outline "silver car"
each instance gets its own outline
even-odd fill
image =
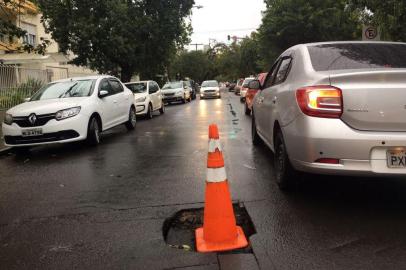
[[[275,174],[280,189],[288,189],[299,171],[319,174],[385,176],[406,176],[406,43],[378,42],[330,42],[297,45],[286,50],[277,60],[271,69],[265,81],[263,89],[254,97],[252,125],[252,138],[254,146],[264,142],[275,154]],[[253,80],[248,86],[252,89],[260,89],[259,82]]]

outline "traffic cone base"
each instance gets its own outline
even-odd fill
[[[218,243],[220,242],[209,242],[204,240],[204,234],[203,227],[195,230],[195,234],[197,251],[203,253],[221,251],[225,251],[237,249],[242,248],[248,246],[248,242],[241,227],[240,226],[236,226],[237,230],[237,234],[236,238],[231,241],[224,242]]]

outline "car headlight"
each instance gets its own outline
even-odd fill
[[[71,108],[63,110],[58,111],[55,116],[56,120],[61,120],[76,116],[77,115],[78,115],[81,109],[81,107],[73,107],[75,108]]]
[[[146,98],[147,97],[143,97],[136,99],[137,104],[139,102],[145,102]]]
[[[11,114],[7,114],[6,112],[5,116],[4,121],[5,124],[10,125],[13,123],[13,118]]]

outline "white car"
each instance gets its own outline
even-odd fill
[[[168,103],[182,101],[180,102],[185,103],[188,101],[190,102],[192,99],[192,89],[187,85],[185,81],[179,81],[175,82],[169,82],[164,85],[162,89],[163,97],[164,102]]]
[[[140,81],[136,82],[132,82],[126,83],[124,84],[134,93],[134,97],[136,106],[136,115],[145,115],[150,120],[153,116],[153,112],[159,110],[160,114],[164,114],[165,110],[162,94],[159,85],[154,81]]]
[[[133,93],[116,78],[109,76],[90,76],[92,77],[73,78],[52,82],[42,88],[31,97],[29,101],[9,109],[6,113],[2,129],[6,145],[18,147],[23,147],[54,143],[64,143],[85,140],[92,145],[100,143],[100,132],[124,123],[128,130],[134,130],[136,123],[136,113]]]
[[[255,78],[253,77],[247,77],[249,78],[245,78],[240,89],[240,101],[243,102],[245,101],[245,98],[248,90],[248,86],[249,82],[255,80]]]
[[[211,98],[221,98],[219,83],[215,80],[210,80],[208,81],[204,81],[201,86],[200,93],[200,99]]]

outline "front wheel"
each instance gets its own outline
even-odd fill
[[[97,117],[92,117],[89,121],[87,136],[87,138],[86,140],[89,145],[94,146],[99,144],[100,142],[100,134],[101,128],[97,119],[95,118]]]
[[[282,132],[278,131],[276,135],[274,144],[275,150],[274,164],[276,181],[280,189],[287,191],[292,189],[294,184],[297,179],[299,175],[297,171],[293,167],[290,162],[287,151]]]
[[[165,106],[163,101],[161,104],[161,109],[160,107],[159,111],[161,115],[165,113]]]
[[[125,123],[126,129],[130,131],[135,129],[136,125],[136,113],[134,108],[132,106],[129,113],[129,120]]]
[[[252,138],[252,142],[254,146],[257,146],[261,144],[262,142],[262,140],[258,134],[256,126],[256,121],[254,116],[253,114],[252,121],[251,134]]]
[[[148,105],[148,110],[146,115],[147,119],[152,119],[153,117],[153,109],[151,104]]]

